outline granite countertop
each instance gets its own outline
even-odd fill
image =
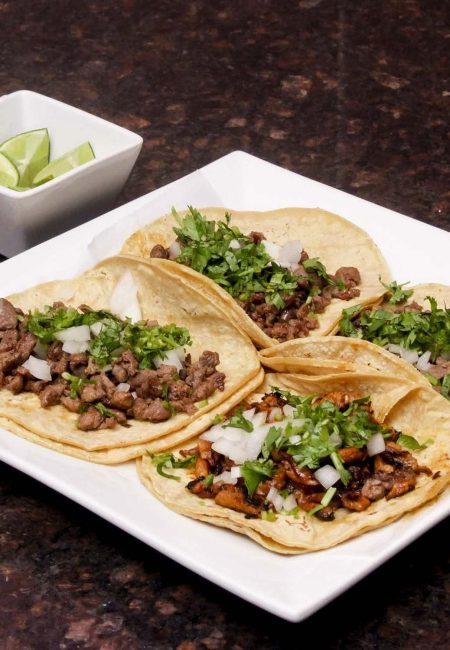
[[[347,0],[220,0],[212,4],[206,0],[148,2],[144,0],[90,1],[0,0],[0,94],[26,88],[61,99],[140,133],[145,140],[141,156],[119,200],[119,205],[180,177],[236,149],[244,150],[294,171],[440,227],[450,229],[450,173],[448,140],[450,17],[448,4],[437,0],[368,0],[358,3]],[[7,650],[43,650],[57,648],[206,650],[297,647],[310,639],[331,650],[346,648],[449,648],[448,614],[450,583],[447,570],[448,524],[443,522],[307,621],[294,625],[271,616],[203,580],[56,493],[4,464],[0,464],[0,648]]]

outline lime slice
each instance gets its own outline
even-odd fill
[[[33,179],[33,186],[41,184],[59,176],[69,171],[94,159],[95,157],[93,150],[89,142],[85,142],[72,151],[68,152],[61,157],[51,162],[45,167],[39,171]]]
[[[2,153],[17,167],[20,177],[18,184],[21,187],[30,187],[33,179],[38,172],[49,163],[50,143],[47,128],[25,132],[17,135],[0,144],[0,153]]]
[[[19,180],[19,173],[16,167],[4,154],[0,153],[0,186],[10,187],[14,187],[18,184]]]

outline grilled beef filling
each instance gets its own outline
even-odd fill
[[[233,483],[221,479],[227,475],[231,475],[236,464],[226,456],[213,450],[211,442],[201,438],[195,447],[180,451],[181,461],[173,460],[158,467],[159,471],[167,467],[190,467],[194,478],[185,486],[191,493],[203,498],[213,499],[217,504],[243,513],[248,517],[276,518],[275,511],[285,510],[281,503],[278,508],[267,498],[275,491],[284,504],[289,503],[288,510],[294,514],[298,509],[306,511],[325,521],[332,521],[338,508],[360,512],[366,510],[372,502],[385,498],[390,499],[398,497],[414,489],[419,473],[432,474],[427,467],[419,466],[417,461],[409,451],[397,443],[399,435],[396,431],[382,428],[386,448],[380,453],[369,457],[366,446],[336,448],[344,480],[335,481],[333,488],[327,490],[317,479],[314,470],[296,462],[294,452],[289,453],[275,444],[265,456],[264,464],[269,468],[267,477],[261,472],[257,485],[253,484],[251,495],[246,473],[241,470],[241,476]],[[271,413],[279,413],[288,402],[284,397],[276,393],[265,396],[261,402],[251,404],[246,408],[254,408],[256,413],[266,412],[268,420],[272,420]],[[316,400],[315,405],[333,403],[344,414],[356,399],[352,395],[334,392]],[[368,401],[361,405],[375,425]],[[161,457],[154,457],[156,465]],[[252,463],[250,469],[256,469]],[[240,467],[245,468],[246,462]]]
[[[196,209],[190,208],[189,214],[181,220],[179,228],[173,228],[178,238],[168,249],[158,243],[152,249],[149,256],[156,258],[171,259],[188,266],[212,279],[230,294],[251,319],[270,337],[282,341],[308,336],[311,331],[319,326],[317,315],[324,311],[333,298],[346,301],[361,295],[357,285],[361,282],[360,273],[356,267],[342,267],[331,276],[317,258],[310,259],[307,252],[301,249],[298,242],[288,242],[287,245],[298,245],[297,254],[294,258],[274,260],[272,256],[282,247],[267,241],[263,233],[255,232],[245,235],[230,225],[229,214],[226,222],[207,221]]]
[[[163,363],[157,368],[141,368],[139,361],[131,349],[125,349],[114,356],[109,364],[102,366],[88,351],[73,353],[63,352],[63,341],[55,340],[43,348],[50,371],[51,380],[36,379],[23,365],[34,351],[39,338],[28,329],[30,316],[17,309],[7,300],[0,298],[0,388],[6,388],[16,395],[26,390],[37,394],[43,407],[61,404],[71,412],[79,413],[77,427],[84,431],[111,428],[119,424],[125,426],[130,418],[152,422],[163,422],[178,412],[193,413],[197,411],[196,403],[204,401],[217,390],[224,390],[225,375],[217,370],[219,356],[216,352],[204,351],[194,364],[188,354],[180,364],[181,368]],[[52,309],[66,309],[62,303],[56,303]],[[89,308],[84,306],[79,310],[89,313]],[[146,328],[156,327],[154,322]]]

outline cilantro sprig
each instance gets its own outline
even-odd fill
[[[188,266],[212,279],[236,299],[243,301],[260,292],[264,293],[266,303],[274,304],[277,309],[283,309],[285,305],[284,297],[294,292],[298,286],[298,277],[288,269],[280,266],[270,256],[262,243],[255,243],[249,236],[245,235],[235,226],[230,225],[231,216],[226,212],[225,221],[209,221],[196,209],[190,206],[187,214],[182,218],[174,209],[172,212],[179,225],[174,230],[181,245],[181,252],[175,261]],[[325,267],[317,258],[307,260],[304,267],[310,279],[309,272],[317,275],[328,284],[339,284],[326,271]],[[311,289],[315,288],[312,282]]]
[[[404,302],[410,298],[413,293],[413,289],[403,289],[409,282],[399,284],[395,281],[389,284],[386,284],[381,281],[381,278],[379,278],[381,283],[387,290],[384,300],[389,304],[394,305]]]

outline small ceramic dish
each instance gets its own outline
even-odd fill
[[[10,257],[32,246],[109,210],[123,187],[133,167],[141,148],[143,140],[140,136],[112,123],[64,103],[31,91],[22,90],[0,97],[0,142],[20,133],[40,128],[48,128],[51,145],[51,159],[55,159],[86,141],[90,142],[95,153],[95,159],[35,188],[21,192],[0,186],[0,254]]]

